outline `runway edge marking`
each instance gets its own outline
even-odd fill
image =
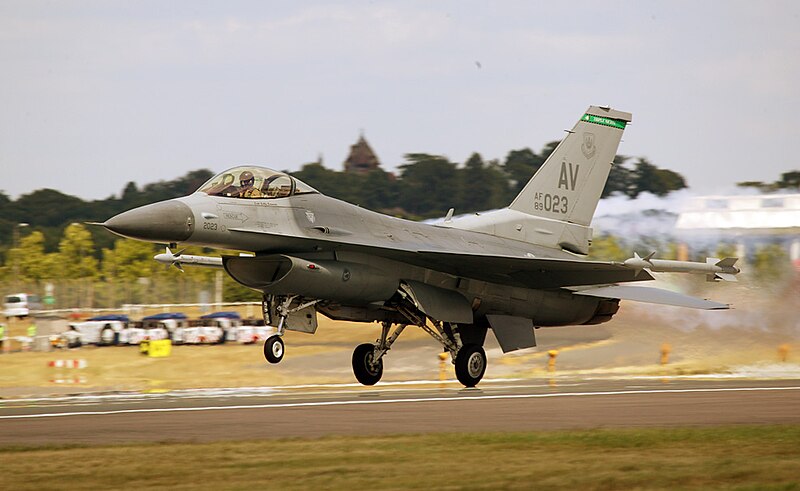
[[[800,386],[791,386],[787,387],[752,387],[730,388],[682,389],[659,389],[644,391],[607,391],[540,394],[521,394],[445,397],[372,400],[336,401],[289,403],[282,403],[250,405],[164,408],[133,409],[102,411],[90,411],[13,415],[0,416],[0,420],[45,418],[54,417],[77,416],[94,416],[141,413],[187,412],[257,409],[293,408],[356,405],[437,402],[482,401],[509,399],[524,399],[566,397],[612,396],[623,395],[650,394],[695,393],[757,391],[783,391],[800,390]]]

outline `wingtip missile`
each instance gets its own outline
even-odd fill
[[[708,281],[737,281],[735,277],[741,270],[734,265],[739,259],[729,257],[721,260],[717,258],[707,258],[705,263],[686,261],[663,260],[653,259],[654,252],[643,258],[638,255],[638,253],[634,253],[634,257],[625,260],[622,265],[630,269],[633,269],[637,274],[644,269],[650,272],[683,273],[687,273],[706,274]]]
[[[634,257],[627,259],[623,262],[623,265],[629,268],[634,270],[637,276],[642,270],[646,270],[650,271],[654,265],[650,262],[655,253],[657,252],[653,251],[644,258],[640,257],[637,252],[634,252]]]

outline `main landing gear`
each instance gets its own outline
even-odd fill
[[[485,351],[480,344],[474,344],[474,334],[471,342],[463,343],[458,324],[438,321],[430,318],[409,304],[402,303],[393,305],[399,315],[393,319],[406,319],[407,323],[383,322],[380,337],[373,343],[365,343],[356,347],[352,356],[353,373],[361,384],[371,386],[379,382],[383,374],[383,358],[407,326],[415,325],[421,328],[442,345],[445,351],[450,353],[456,376],[460,383],[467,387],[474,387],[480,382],[485,373],[487,362]],[[282,337],[287,327],[287,321],[290,316],[316,304],[319,300],[304,301],[299,296],[275,296],[265,295],[262,305],[265,322],[271,324],[278,317],[276,332],[265,341],[264,348],[264,356],[269,363],[274,364],[281,362],[285,352],[285,347]],[[469,332],[465,330],[465,338],[470,339]],[[292,326],[297,330],[294,318]],[[394,323],[396,328],[392,331]],[[479,343],[483,342],[481,337]]]
[[[364,385],[375,385],[380,379],[383,372],[383,357],[390,349],[392,345],[403,331],[407,325],[401,324],[389,337],[389,332],[391,328],[391,323],[387,322],[383,322],[381,336],[374,344],[367,343],[357,346],[353,353],[352,359],[352,363],[354,374],[357,380]]]
[[[486,354],[482,347],[472,344],[467,344],[460,349],[455,360],[455,372],[458,379],[465,387],[474,387],[480,382],[485,372],[487,364]]]
[[[466,387],[474,387],[479,383],[485,373],[487,362],[485,351],[481,346],[474,344],[463,344],[458,333],[458,326],[454,324],[444,324],[440,322],[433,322],[433,328],[426,323],[424,318],[417,316],[410,317],[411,312],[402,312],[440,343],[446,351],[450,352],[455,368],[456,378]],[[383,358],[390,349],[392,345],[407,326],[401,323],[390,336],[391,323],[383,321],[381,336],[374,344],[367,343],[357,346],[353,352],[352,361],[353,371],[357,380],[364,385],[373,386],[380,380],[383,373]]]

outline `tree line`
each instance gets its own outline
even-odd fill
[[[293,175],[325,194],[357,204],[363,207],[411,219],[422,219],[444,216],[449,208],[454,208],[458,214],[506,207],[557,146],[558,142],[550,142],[538,153],[528,148],[510,151],[504,160],[485,160],[475,152],[462,164],[453,162],[444,156],[421,153],[407,153],[396,175],[380,169],[364,174],[347,173],[326,168],[319,162],[306,164]],[[119,195],[89,202],[53,189],[41,189],[12,200],[0,191],[0,250],[4,263],[15,236],[36,231],[41,233],[45,252],[57,252],[62,235],[70,224],[104,220],[121,212],[145,204],[190,194],[215,173],[205,169],[190,172],[174,180],[156,182],[139,187],[136,183],[129,182]],[[685,179],[676,172],[656,167],[644,157],[634,158],[619,155],[616,159],[602,196],[618,193],[634,198],[644,191],[661,196],[686,187]],[[101,250],[112,247],[116,237],[99,227],[91,227],[87,229],[96,248],[95,259],[101,259]]]
[[[224,301],[260,301],[260,295],[238,284],[218,269],[186,267],[184,273],[154,261],[153,256],[164,249],[155,244],[120,238],[115,239],[110,247],[97,247],[87,226],[74,222],[65,228],[55,251],[46,252],[44,235],[39,229],[23,235],[15,246],[7,251],[5,262],[0,268],[1,284],[5,292],[32,292],[47,297],[48,308],[94,308],[117,307],[124,304],[159,303],[198,303],[204,298],[207,303],[214,299],[215,275],[222,274]],[[208,254],[212,251],[196,248],[185,249],[187,254]]]
[[[737,186],[744,188],[755,188],[762,192],[772,192],[786,190],[792,190],[800,193],[800,170],[793,170],[781,174],[780,179],[771,183],[767,183],[760,181],[746,181],[737,183]]]
[[[421,153],[407,153],[397,175],[378,169],[365,174],[339,172],[325,168],[320,162],[306,164],[293,175],[324,193],[368,208],[406,218],[419,219],[442,217],[451,207],[458,214],[501,208],[507,206],[542,165],[560,142],[549,142],[539,153],[528,148],[510,151],[504,160],[484,160],[480,154],[474,153],[461,165],[444,156]],[[644,192],[662,196],[687,187],[685,179],[674,171],[658,168],[643,157],[634,158],[617,155],[602,195],[620,194],[633,198]]]

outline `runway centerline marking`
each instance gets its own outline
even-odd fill
[[[437,402],[482,401],[499,400],[569,397],[612,396],[648,394],[708,393],[721,392],[739,392],[746,391],[755,392],[800,390],[800,386],[789,386],[785,387],[756,387],[722,388],[668,389],[659,389],[636,391],[627,390],[623,391],[574,392],[535,394],[517,394],[493,395],[392,399],[378,400],[351,400],[265,404],[249,405],[190,407],[160,408],[128,409],[124,410],[90,411],[12,415],[0,416],[0,420],[19,419],[29,419],[74,416],[94,416],[145,413],[220,411],[227,410],[292,408],[382,404]]]

